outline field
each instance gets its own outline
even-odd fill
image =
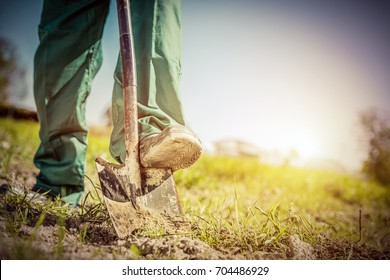
[[[108,140],[107,133],[91,131],[87,156],[87,173],[85,179],[87,188],[91,193],[86,200],[94,204],[72,210],[58,200],[48,201],[27,191],[33,186],[38,170],[33,166],[32,159],[38,144],[38,124],[34,122],[22,122],[0,119],[0,184],[9,184],[12,188],[7,191],[2,186],[0,201],[0,259],[390,259],[390,189],[357,176],[321,170],[296,168],[288,166],[269,166],[255,159],[222,157],[203,155],[199,161],[189,169],[178,171],[174,174],[176,185],[186,214],[173,228],[157,221],[135,232],[131,237],[121,240],[116,237],[101,197],[94,161],[95,157],[108,151]]]

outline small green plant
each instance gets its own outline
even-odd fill
[[[55,250],[55,252],[57,256],[57,258],[62,259],[63,257],[63,241],[65,237],[66,232],[65,231],[65,221],[64,217],[60,216],[58,219],[58,239],[57,246]]]
[[[37,221],[34,226],[33,232],[32,233],[28,239],[28,249],[30,250],[32,249],[33,243],[36,239],[37,234],[40,227],[43,224],[46,217],[46,213],[44,212],[42,212],[39,217]]]
[[[84,244],[87,240],[88,224],[86,225],[80,229],[80,230],[77,235],[77,237],[78,241],[79,241]]]

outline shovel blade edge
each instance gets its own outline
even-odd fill
[[[119,238],[125,238],[133,233],[133,231],[140,228],[150,221],[146,216],[156,214],[165,214],[171,216],[182,216],[184,215],[172,173],[170,169],[156,168],[141,168],[140,176],[141,186],[138,188],[132,184],[132,178],[127,177],[128,171],[126,166],[111,163],[99,157],[95,160],[105,204],[115,230]]]

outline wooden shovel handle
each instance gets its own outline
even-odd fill
[[[122,66],[122,89],[124,101],[124,130],[126,153],[125,164],[130,162],[139,164],[139,160],[138,143],[139,139],[138,132],[138,121],[137,98],[137,85],[135,56],[131,21],[130,6],[130,0],[117,0],[117,5],[120,40],[120,47]]]

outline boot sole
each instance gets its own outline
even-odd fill
[[[201,143],[198,139],[190,134],[179,132],[164,131],[158,136],[159,140],[151,147],[146,154],[141,156],[141,165],[144,167],[165,168],[169,168],[173,171],[186,168],[190,166],[198,160],[202,153]]]

